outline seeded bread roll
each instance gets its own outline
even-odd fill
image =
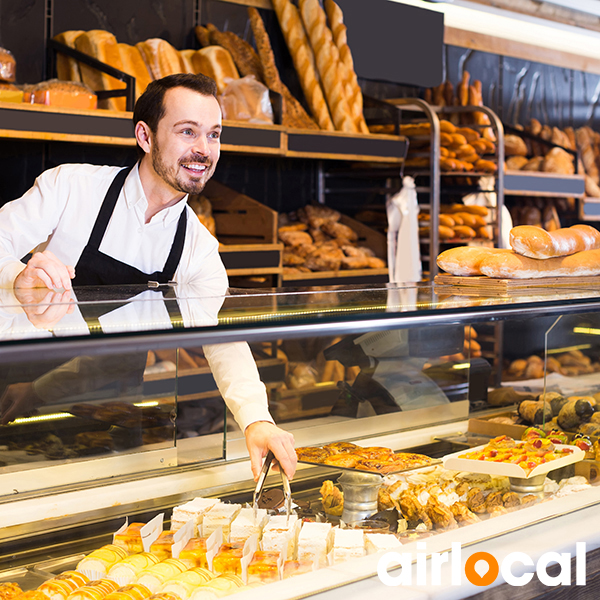
[[[212,45],[218,45],[223,47],[229,51],[241,76],[253,75],[260,82],[264,83],[264,80],[260,58],[250,44],[232,32],[220,32],[213,24],[209,23],[206,27]]]
[[[56,59],[56,64],[57,78],[60,80],[66,80],[70,81],[81,82],[82,80],[78,61],[61,53],[58,53]],[[54,37],[55,40],[74,49],[76,48],[75,41],[85,31],[77,30],[73,30],[60,33]]]
[[[123,65],[115,36],[107,31],[101,30],[92,30],[83,33],[74,39],[76,49],[122,71]],[[94,91],[121,89],[125,87],[124,83],[110,76],[84,64],[80,64],[81,80]],[[124,97],[110,98],[98,102],[99,108],[124,111],[126,107],[126,101]]]
[[[229,79],[239,79],[239,75],[236,68],[230,53],[224,47],[213,45],[197,50],[192,57],[192,64],[195,73],[201,73],[215,80],[218,89],[218,93],[222,94],[227,84]]]
[[[158,38],[152,38],[136,44],[154,79],[159,79],[169,75],[183,72],[184,68],[184,64],[177,50],[169,43],[165,40]]]
[[[335,130],[319,79],[317,71],[313,52],[306,34],[297,8],[288,0],[272,0],[285,40],[291,55],[306,99],[312,114],[321,129],[326,130]]]
[[[152,76],[138,48],[124,43],[119,43],[118,47],[123,66],[123,71],[135,77],[135,96],[136,100],[145,90],[148,85],[152,80]]]
[[[269,38],[262,19],[257,9],[249,6],[248,12],[252,29],[256,42],[259,57],[261,61],[265,84],[272,90],[281,94],[283,98],[283,125],[294,128],[319,129],[318,125],[311,119],[302,106],[280,79]]]
[[[339,6],[332,0],[325,0],[325,7],[327,14],[329,25],[332,31],[334,42],[338,49],[341,63],[343,67],[343,76],[345,81],[346,93],[352,116],[358,129],[362,133],[369,133],[369,132],[363,113],[363,98],[361,89],[358,82],[350,49],[347,42],[347,28],[343,21],[343,14]]]
[[[300,0],[299,4],[301,17],[308,35],[315,57],[318,71],[320,75],[325,94],[336,130],[352,133],[358,132],[358,128],[354,122],[346,96],[342,76],[342,68],[338,50],[333,41],[331,30],[327,27],[325,13],[317,0]]]

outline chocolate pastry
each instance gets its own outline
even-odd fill
[[[469,509],[475,513],[481,514],[486,512],[486,501],[484,495],[480,489],[475,487],[469,490],[467,494],[467,499],[466,503]]]
[[[516,492],[506,492],[502,497],[502,502],[504,507],[508,509],[513,509],[519,507],[521,504],[521,500]]]
[[[475,513],[470,510],[465,503],[459,501],[456,502],[450,507],[457,523],[462,524],[468,524],[478,522],[481,520]]]
[[[487,512],[491,513],[494,508],[499,506],[503,506],[502,501],[502,492],[498,491],[494,491],[496,492],[492,492],[487,496],[485,504]]]
[[[285,501],[285,497],[282,488],[275,488],[273,489],[264,490],[260,496],[257,502],[259,508],[264,509],[270,509],[275,510],[280,508],[284,505]]]
[[[521,498],[521,507],[524,507],[529,506],[534,504],[538,501],[538,497],[536,495],[532,494],[527,494]]]

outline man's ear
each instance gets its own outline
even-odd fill
[[[138,144],[142,149],[146,153],[150,153],[152,145],[152,133],[149,126],[144,121],[139,121],[135,127],[135,134],[136,140]]]

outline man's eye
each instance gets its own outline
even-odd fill
[[[187,128],[181,131],[185,135],[193,135],[193,130],[189,128]]]
[[[209,137],[212,139],[219,139],[220,137],[220,132],[213,132],[209,134]]]

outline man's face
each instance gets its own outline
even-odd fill
[[[150,156],[154,170],[168,185],[179,192],[194,194],[199,194],[213,175],[220,155],[221,111],[218,102],[214,96],[205,96],[183,87],[177,87],[167,91],[164,98],[165,114],[158,124],[156,133],[153,137]]]

